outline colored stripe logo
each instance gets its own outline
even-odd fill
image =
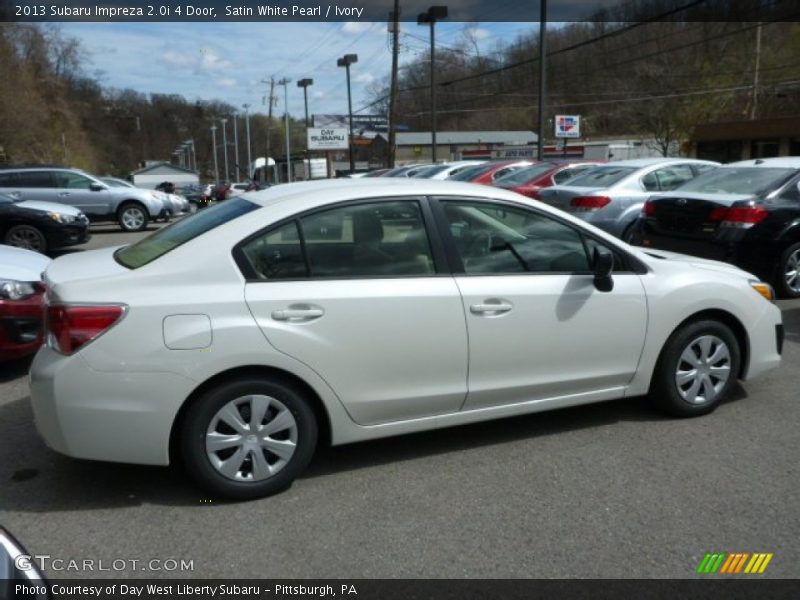
[[[756,553],[737,552],[733,553],[706,553],[696,571],[699,574],[762,574],[773,557],[773,553]]]

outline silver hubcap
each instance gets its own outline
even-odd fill
[[[675,376],[675,380],[679,394],[683,399],[692,404],[705,404],[714,400],[726,384],[731,374],[731,360],[729,348],[724,341],[714,335],[704,335],[696,339],[687,345],[680,357]]]
[[[792,291],[796,293],[800,293],[800,248],[791,254],[787,260],[785,270],[785,279],[787,287]]]
[[[28,227],[21,227],[12,231],[8,237],[8,245],[36,251],[40,251],[43,245],[42,242],[41,237],[37,231]]]
[[[144,222],[144,215],[141,209],[135,207],[131,207],[124,210],[122,214],[122,219],[124,226],[128,229],[137,229],[143,226]]]
[[[206,452],[211,465],[225,477],[238,481],[253,482],[266,479],[276,474],[287,465],[296,450],[298,430],[295,418],[285,405],[273,397],[262,395],[251,395],[238,398],[226,404],[212,418],[206,434]]]

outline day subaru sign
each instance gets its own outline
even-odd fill
[[[555,138],[580,138],[580,115],[556,115],[555,120]]]
[[[348,134],[347,129],[337,128],[308,128],[307,133],[308,150],[336,150],[348,148]]]

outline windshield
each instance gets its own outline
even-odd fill
[[[198,212],[159,230],[139,241],[116,251],[114,255],[117,262],[130,269],[136,269],[152,261],[185,243],[221,225],[259,208],[259,205],[237,196],[215,206]]]
[[[511,173],[499,178],[495,181],[495,185],[502,187],[515,187],[526,183],[540,177],[555,167],[554,163],[542,162],[532,166],[517,170]]]
[[[744,167],[721,167],[703,174],[679,186],[676,190],[701,193],[748,194],[759,194],[768,192],[784,183],[787,179],[797,173],[796,169],[778,168]]]
[[[618,182],[627,176],[638,170],[634,167],[602,166],[593,169],[568,181],[565,185],[572,187],[594,187],[603,188],[608,187]]]
[[[489,163],[490,164],[485,164],[470,166],[458,170],[449,176],[448,180],[459,181],[469,181],[480,176],[496,167],[496,165]]]

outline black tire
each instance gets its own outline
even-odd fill
[[[623,232],[620,239],[626,243],[630,245],[640,245],[639,242],[640,237],[637,225],[638,225],[638,221],[634,221],[634,222],[628,225]]]
[[[4,236],[4,243],[7,245],[27,249],[41,253],[45,253],[48,248],[47,240],[45,236],[39,229],[34,226],[26,224],[21,224],[10,227],[6,232]]]
[[[800,242],[787,247],[781,254],[774,281],[774,286],[779,296],[785,298],[796,298],[800,297],[800,274],[797,275],[797,279],[793,282],[797,289],[793,290],[789,285],[786,274],[791,269],[790,261],[800,255]]]
[[[728,326],[716,320],[699,320],[684,325],[671,335],[665,344],[656,366],[650,387],[650,397],[657,407],[668,414],[679,417],[692,417],[707,414],[713,411],[731,390],[738,377],[741,361],[741,352],[737,339]],[[695,403],[689,401],[683,396],[676,380],[679,367],[688,365],[682,361],[681,356],[694,342],[704,336],[712,336],[727,345],[729,357],[727,361],[729,372],[727,379],[713,397],[709,400],[698,399]],[[722,362],[716,364],[721,365],[726,364]]]
[[[238,500],[254,499],[271,495],[287,489],[304,470],[313,456],[318,436],[318,427],[313,409],[303,393],[284,381],[247,377],[238,380],[225,383],[205,393],[190,406],[181,425],[179,441],[181,457],[187,471],[200,486],[215,496]],[[230,402],[253,395],[266,396],[277,401],[292,414],[296,425],[296,446],[291,457],[275,474],[259,481],[245,481],[232,479],[217,470],[206,451],[206,436],[216,414]],[[254,457],[248,454],[245,460],[252,466]]]
[[[147,210],[141,203],[130,201],[122,204],[117,211],[117,219],[120,226],[123,231],[130,232],[142,231],[146,229],[149,223],[149,215]]]

